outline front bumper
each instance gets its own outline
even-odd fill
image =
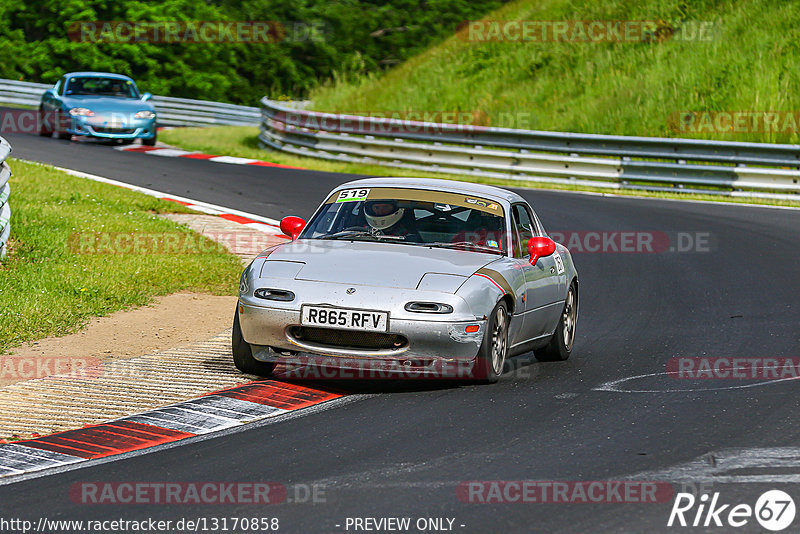
[[[136,119],[117,122],[105,120],[103,117],[86,117],[78,116],[71,118],[67,133],[74,135],[113,139],[147,139],[156,136],[156,119]]]
[[[430,321],[423,318],[417,320],[389,318],[389,334],[397,334],[405,337],[408,343],[398,348],[370,349],[332,346],[299,340],[292,332],[293,328],[300,326],[301,310],[252,305],[239,299],[239,317],[243,338],[252,346],[254,358],[263,361],[304,363],[336,367],[342,369],[395,369],[418,371],[423,374],[439,374],[443,366],[460,366],[474,361],[482,342],[486,324],[485,320]],[[465,331],[467,325],[479,325],[479,331],[467,335]]]

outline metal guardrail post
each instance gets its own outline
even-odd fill
[[[9,202],[10,190],[9,180],[11,172],[6,160],[11,151],[11,147],[6,140],[0,137],[0,259],[4,259],[6,255],[7,243],[10,235],[11,227],[11,211]]]

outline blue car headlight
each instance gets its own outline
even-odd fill
[[[73,108],[69,110],[70,115],[75,116],[94,116],[95,114],[93,111],[87,108],[77,107],[78,108]]]
[[[139,119],[152,119],[156,117],[156,115],[153,111],[147,110],[143,110],[138,112],[134,115],[134,118]]]

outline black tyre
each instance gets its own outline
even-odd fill
[[[565,305],[557,327],[548,345],[540,349],[535,349],[534,354],[539,361],[562,361],[566,360],[570,357],[575,337],[575,333],[578,314],[578,294],[577,285],[573,282],[570,287],[565,300]]]
[[[69,120],[70,119],[65,118],[61,112],[57,112],[54,119],[55,123],[54,126],[54,130],[58,139],[65,140],[71,140],[72,135],[66,132],[60,130],[60,128],[66,126]]]
[[[157,132],[155,132],[152,138],[143,138],[142,140],[142,144],[146,146],[155,146],[157,141]]]
[[[44,110],[40,108],[39,111],[39,135],[44,137],[48,137],[52,136],[53,130],[52,125],[48,124],[48,120],[46,119],[46,115]]]
[[[492,383],[497,382],[502,372],[508,350],[508,327],[510,321],[507,306],[503,301],[496,305],[488,319],[483,341],[476,359],[474,378],[483,383]]]
[[[257,360],[253,357],[251,347],[243,338],[240,325],[238,306],[234,318],[232,333],[232,353],[235,366],[242,372],[259,376],[266,377],[271,375],[276,364],[275,363],[263,362]]]

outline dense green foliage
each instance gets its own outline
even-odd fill
[[[165,95],[217,100],[254,105],[262,95],[302,97],[322,80],[334,78],[344,80],[388,67],[409,57],[441,38],[450,35],[461,21],[480,17],[508,0],[346,0],[324,1],[300,0],[224,0],[213,3],[193,0],[33,0],[24,2],[0,0],[0,41],[4,46],[3,60],[0,64],[0,77],[33,81],[54,82],[64,72],[83,70],[113,71],[133,76],[144,91]],[[78,42],[69,38],[70,23],[84,21],[279,21],[286,30],[285,37],[274,43],[205,43],[144,43]]]
[[[485,123],[510,127],[609,134],[694,137],[767,142],[800,142],[800,71],[797,67],[800,56],[800,1],[791,0],[518,0],[487,16],[488,20],[591,21],[625,20],[658,22],[660,30],[655,38],[636,42],[519,42],[472,42],[455,36],[383,75],[367,74],[358,79],[330,84],[312,93],[315,108],[327,111],[462,111],[486,119]],[[700,117],[727,117],[716,112],[776,112],[785,112],[776,129],[749,122],[728,132],[709,121],[703,128],[682,130],[677,119],[682,111],[698,113]],[[710,22],[712,30],[706,37],[692,39],[685,31]]]

